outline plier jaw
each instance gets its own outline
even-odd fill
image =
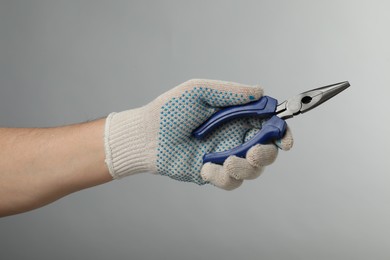
[[[283,119],[287,119],[302,113],[304,113],[320,105],[341,92],[350,86],[348,81],[338,83],[322,87],[307,91],[290,98],[283,102],[278,105],[275,112],[277,116]]]

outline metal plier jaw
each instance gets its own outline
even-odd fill
[[[350,86],[349,81],[344,81],[346,82],[342,82],[322,87],[307,91],[290,98],[278,105],[275,112],[280,118],[285,119],[291,118],[294,116],[307,112],[323,103],[341,92]]]

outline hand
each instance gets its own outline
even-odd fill
[[[149,171],[150,172],[168,176],[176,180],[196,183],[200,185],[210,183],[218,187],[229,190],[239,187],[245,179],[253,179],[259,176],[265,167],[275,161],[278,151],[277,146],[285,150],[289,150],[293,143],[291,132],[287,129],[285,136],[274,144],[256,145],[249,150],[245,158],[231,156],[221,165],[210,163],[202,164],[202,158],[205,153],[224,151],[237,146],[250,139],[261,127],[262,120],[254,118],[240,118],[226,123],[202,140],[196,140],[191,133],[208,118],[222,107],[243,104],[260,99],[263,93],[262,88],[243,85],[235,83],[210,80],[189,80],[158,97],[146,106],[136,109],[110,114],[106,120],[105,141],[106,163],[113,178],[119,178],[136,173]]]

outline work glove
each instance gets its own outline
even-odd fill
[[[118,113],[112,113],[106,118],[105,133],[105,146],[106,164],[112,177],[117,179],[130,175],[143,172],[149,172],[167,176],[176,180],[195,183],[201,185],[209,183],[226,190],[231,190],[240,186],[244,180],[254,179],[262,173],[264,167],[274,162],[278,153],[278,147],[284,150],[289,150],[292,146],[293,140],[289,127],[283,138],[272,143],[262,145],[258,144],[249,149],[244,159],[234,156],[228,157],[222,165],[211,163],[203,164],[202,159],[204,154],[229,150],[247,141],[257,133],[261,127],[263,121],[254,117],[248,118],[239,118],[225,123],[201,140],[194,138],[192,132],[218,110],[224,107],[243,104],[260,99],[264,93],[260,86],[249,86],[236,83],[211,80],[194,79],[183,83],[158,97],[150,103],[142,107]]]

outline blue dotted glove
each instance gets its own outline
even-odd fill
[[[110,114],[106,121],[105,141],[107,165],[113,178],[118,178],[140,172],[151,172],[161,174],[180,181],[193,182],[201,185],[210,183],[221,188],[229,190],[240,186],[244,179],[253,179],[260,175],[264,167],[275,160],[278,150],[276,145],[272,144],[254,146],[248,152],[246,158],[239,158],[231,155],[223,165],[208,163],[203,165],[202,160],[203,155],[207,153],[223,151],[233,148],[250,139],[261,127],[262,121],[255,118],[239,118],[226,123],[201,140],[195,139],[192,135],[193,131],[214,113],[223,107],[242,104],[257,100],[261,97],[263,92],[260,87],[254,87],[228,82],[209,80],[190,80],[165,93],[144,107],[117,113]],[[286,150],[291,148],[293,139],[288,129],[285,137],[278,141],[278,146]]]

